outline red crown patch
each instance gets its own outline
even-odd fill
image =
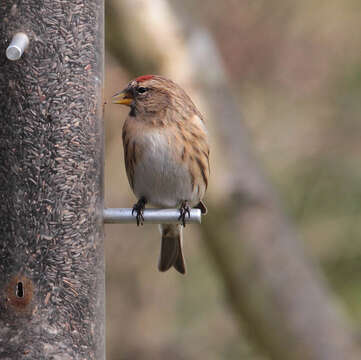
[[[142,82],[153,78],[155,76],[153,75],[142,75],[144,76],[140,76],[135,79],[138,82]]]

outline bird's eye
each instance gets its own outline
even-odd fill
[[[149,88],[143,87],[138,87],[137,90],[138,93],[145,93],[148,89]]]

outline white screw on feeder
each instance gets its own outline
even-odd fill
[[[6,57],[10,60],[16,60],[20,59],[24,51],[27,47],[29,44],[29,39],[27,35],[24,33],[20,32],[15,34],[11,42],[6,51]]]

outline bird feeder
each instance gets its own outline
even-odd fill
[[[103,48],[103,0],[76,1],[64,0],[42,1],[24,0],[20,1],[1,1],[0,6],[0,115],[0,348],[0,359],[92,359],[101,360],[105,358],[104,333],[104,293],[103,212],[103,130],[102,126]]]

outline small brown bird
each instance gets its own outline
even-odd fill
[[[132,80],[123,91],[113,96],[113,103],[130,106],[130,111],[123,127],[123,142],[126,171],[130,185],[138,200],[132,209],[137,217],[137,224],[142,223],[145,205],[150,204],[156,207],[168,208],[179,207],[180,211],[180,219],[185,227],[186,216],[190,211],[190,207],[197,207],[201,209],[202,213],[206,213],[206,208],[202,202],[208,184],[209,172],[209,149],[206,130],[203,118],[190,98],[183,89],[172,81],[163,77],[154,75],[145,75]],[[162,235],[161,250],[158,267],[160,271],[166,271],[172,266],[181,273],[185,275],[186,268],[182,250],[182,225],[170,224],[160,225]]]

